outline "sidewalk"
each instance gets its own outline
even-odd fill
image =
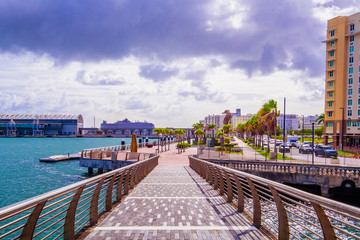
[[[160,153],[159,165],[143,180],[134,189],[102,222],[92,230],[86,239],[104,239],[108,240],[117,239],[228,239],[265,239],[264,235],[256,228],[240,213],[212,188],[208,183],[189,167],[188,155],[197,153],[195,148],[186,149],[184,153],[178,154],[174,144],[169,151]],[[142,152],[149,152],[149,149],[141,149]]]

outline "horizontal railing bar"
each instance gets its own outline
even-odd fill
[[[76,214],[76,218],[80,217],[81,215],[87,211],[89,211],[89,209],[84,209],[84,210]]]
[[[70,202],[67,202],[63,204],[53,209],[52,209],[49,211],[41,215],[40,215],[38,219],[40,219],[54,212],[55,211],[56,211],[68,205]],[[68,209],[64,210],[67,211],[67,210]]]
[[[24,216],[14,220],[14,221],[8,223],[0,227],[0,230],[4,229],[12,225],[16,224],[16,223],[21,221],[29,217],[31,215],[29,214],[28,214]]]
[[[58,231],[62,228],[63,228],[63,225],[59,227],[54,230],[44,237],[41,239],[46,239],[50,236]]]
[[[84,228],[82,227],[89,223],[89,219],[88,221],[86,221],[79,226],[79,227],[75,229],[75,233],[76,232],[81,229]]]
[[[349,232],[344,230],[344,229],[339,228],[335,225],[332,225],[334,229],[338,230],[338,231],[342,232],[342,233],[355,238],[356,239],[360,239],[360,237],[352,234],[352,233]]]
[[[88,195],[89,195],[89,196],[83,199],[80,199],[82,200],[77,203],[80,204],[84,202],[85,201],[90,200],[88,199],[92,198],[92,195],[86,194],[81,197]],[[93,193],[93,192],[92,191],[92,193]]]
[[[48,205],[44,206],[43,211],[47,209],[52,207],[53,206],[65,201],[73,197],[73,195],[69,195],[71,196],[68,196],[55,202]],[[69,203],[68,201],[67,203]]]
[[[329,218],[336,222],[344,224],[359,231],[360,233],[360,227],[352,224],[353,223],[346,222],[340,219],[337,219],[331,216],[332,215],[327,215],[328,217]],[[334,225],[333,223],[332,225]]]
[[[291,225],[288,226],[294,230],[292,231],[295,231],[301,235],[302,236],[303,236],[308,239],[312,239],[308,237],[308,236],[301,232],[293,226]],[[300,240],[302,240],[298,238],[293,234],[292,234],[290,230],[290,235]]]
[[[18,212],[14,212],[11,214],[2,216],[1,218],[0,216],[0,222],[1,222],[5,220],[13,217],[19,214]],[[22,209],[24,210],[21,212],[26,212],[26,211],[34,208],[36,206],[34,205],[35,206],[30,206],[26,209]],[[31,214],[26,215],[28,216]]]
[[[0,236],[0,239],[5,237],[19,230],[25,226],[25,224],[22,225],[17,227],[4,234]]]
[[[61,218],[48,226],[43,229],[33,236],[34,238],[39,235],[46,231],[47,230],[54,226],[60,222],[65,219],[65,216]],[[61,225],[62,228],[64,225]]]
[[[82,220],[90,215],[90,213],[89,213],[85,215],[77,221],[76,221],[74,225],[75,225],[82,221]],[[87,222],[87,221],[86,220],[86,222]]]
[[[57,217],[62,214],[68,211],[66,210],[68,209],[64,210],[58,213],[50,218],[47,219],[40,223],[36,225],[36,228],[42,227],[41,226]]]

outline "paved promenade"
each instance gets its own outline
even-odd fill
[[[251,223],[230,205],[204,180],[188,166],[188,155],[196,153],[196,149],[187,149],[185,153],[178,154],[173,144],[170,151],[161,153],[159,164],[129,195],[88,235],[86,239],[209,239],[261,239],[265,238]]]

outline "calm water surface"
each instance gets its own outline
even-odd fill
[[[0,138],[0,208],[55,189],[80,181],[89,177],[87,173],[87,168],[80,168],[78,160],[53,163],[40,163],[39,158],[47,157],[55,155],[80,152],[82,149],[89,148],[117,145],[121,145],[121,140],[125,140],[127,144],[132,140],[128,138],[119,139],[121,138]]]

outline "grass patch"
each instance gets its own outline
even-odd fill
[[[268,153],[266,148],[265,147],[263,151],[261,147],[256,148],[258,147],[253,147],[249,144],[247,143],[248,146],[252,148],[256,151],[261,155],[268,159],[270,159],[270,153]],[[285,156],[285,158],[283,158],[283,154],[281,153],[277,153],[277,159],[293,160],[295,160],[289,157]]]

